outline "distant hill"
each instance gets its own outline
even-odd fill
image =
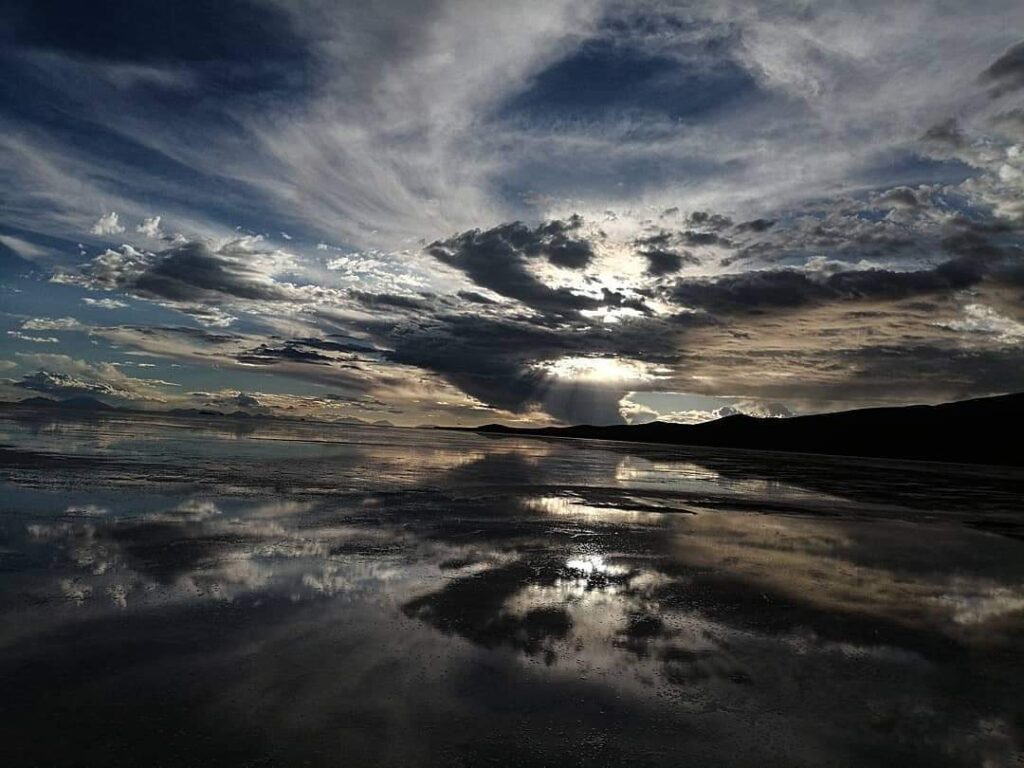
[[[760,418],[743,415],[735,415],[695,425],[654,422],[640,425],[580,426],[527,429],[494,424],[475,428],[483,433],[620,441],[872,457],[1024,466],[1024,445],[1019,437],[1024,421],[1024,393],[929,406],[924,405],[864,409],[789,418]]]
[[[61,400],[59,403],[60,407],[87,410],[110,411],[119,410],[114,406],[110,405],[98,399],[87,396],[78,396]]]
[[[15,403],[10,403],[13,405],[30,407],[63,408],[78,410],[113,411],[119,409],[96,398],[85,396],[77,396],[59,400],[37,396],[24,399]]]
[[[161,412],[157,412],[163,415],[182,417],[221,417],[225,415],[223,412],[215,410],[209,409],[181,408],[176,408]]]
[[[9,405],[18,405],[30,407],[54,407],[59,405],[58,401],[48,398],[38,396],[34,397],[26,398],[20,401],[12,403],[5,403]]]
[[[268,413],[252,413],[242,410],[228,412],[205,408],[174,408],[166,410],[138,410],[133,408],[112,406],[96,398],[85,396],[78,396],[60,400],[39,396],[34,396],[14,402],[0,401],[0,408],[61,409],[84,413],[92,411],[99,412],[109,412],[114,411],[120,414],[134,414],[150,417],[192,418],[246,421],[272,420],[286,422],[320,423],[326,426],[339,425],[362,426],[393,427],[391,421],[379,420],[372,423],[356,417],[349,417],[327,421],[320,421]]]

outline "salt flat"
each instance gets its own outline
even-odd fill
[[[499,437],[443,431],[115,417],[0,420],[0,725],[6,765],[730,765],[1012,765],[1021,759],[1024,673],[1024,472],[1006,469]]]

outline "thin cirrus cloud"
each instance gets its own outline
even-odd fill
[[[139,389],[106,381],[116,354],[154,355],[168,386],[146,384],[148,402],[180,400],[170,377],[185,377],[192,391],[242,391],[272,404],[291,394],[300,408],[353,408],[383,402],[412,422],[504,419],[590,421],[713,414],[735,402],[752,412],[776,402],[796,412],[853,404],[967,396],[1024,387],[1018,364],[1024,121],[1020,107],[1023,9],[1011,1],[953,7],[937,2],[843,4],[562,0],[497,4],[279,2],[178,3],[172,13],[159,4],[108,2],[88,12],[45,0],[17,13],[2,9],[5,33],[1,149],[0,269],[23,280],[7,314],[11,389],[64,377],[114,388],[105,394],[127,400]],[[591,368],[649,371],[641,381],[552,375],[577,358],[604,361]],[[87,365],[73,372],[32,367],[28,347],[42,342]],[[719,406],[690,407],[699,396],[720,397]],[[648,398],[642,392],[678,393],[680,399]],[[66,325],[29,328],[33,318]],[[329,386],[344,400],[318,397]]]

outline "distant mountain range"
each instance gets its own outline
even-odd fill
[[[24,399],[12,405],[35,407],[55,407],[79,410],[114,411],[119,409],[95,398],[87,396],[79,396],[58,400],[38,396]]]
[[[514,428],[493,423],[474,430],[491,434],[603,440],[886,458],[1024,466],[1024,444],[1019,437],[1024,422],[1024,394],[1012,394],[932,406],[922,405],[865,409],[787,418],[764,418],[736,415],[694,425],[658,422],[636,425],[582,426],[539,428]]]
[[[353,417],[326,422],[316,422],[310,419],[248,412],[241,410],[226,412],[210,409],[180,408],[150,411],[114,406],[90,396],[76,396],[59,400],[40,396],[34,396],[15,402],[0,402],[0,407],[24,407],[34,409],[51,409],[68,410],[85,413],[90,412],[137,414],[185,418],[223,418],[245,420],[267,419],[285,421],[299,421],[307,423],[341,424],[365,426],[394,427],[391,422],[384,420],[371,422]]]

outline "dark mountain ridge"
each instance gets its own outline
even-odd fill
[[[1019,438],[1019,428],[1024,425],[1024,392],[936,405],[871,408],[787,418],[764,418],[736,415],[694,425],[657,422],[637,425],[581,426],[537,428],[514,428],[496,424],[486,425],[475,429],[484,433],[636,442],[886,458],[1020,466],[1024,465],[1024,445]]]

